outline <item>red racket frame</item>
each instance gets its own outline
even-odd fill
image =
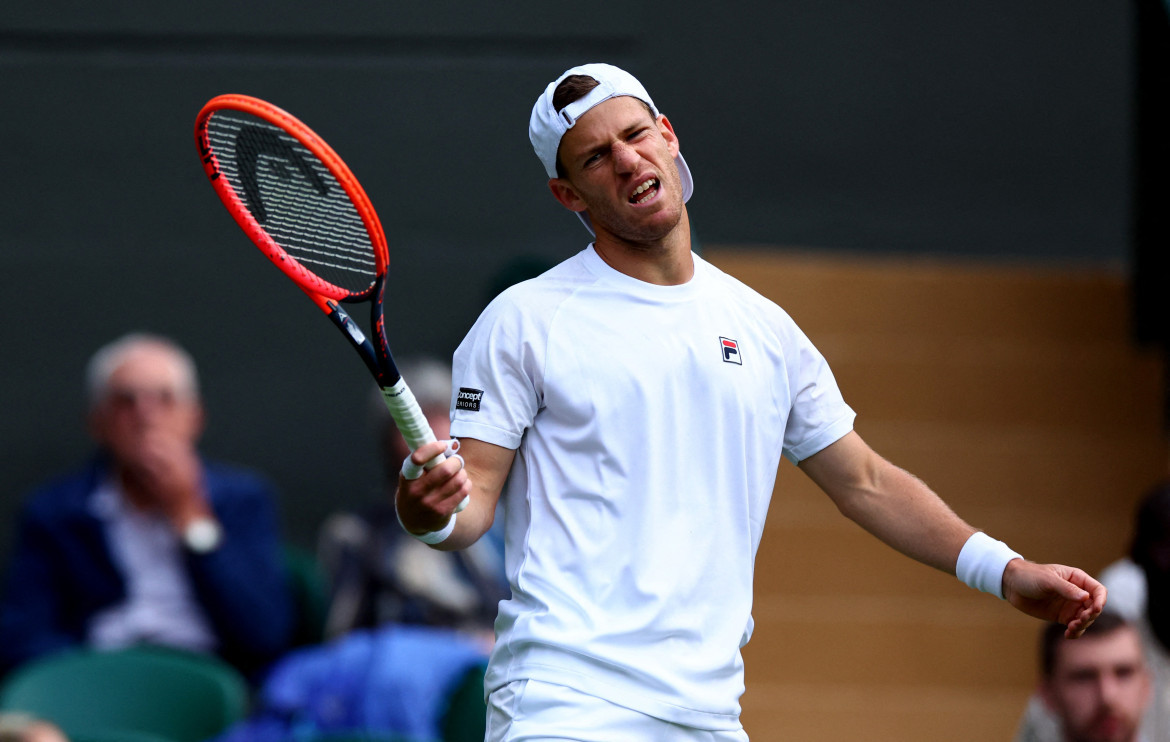
[[[364,301],[371,298],[377,282],[364,291],[356,292],[325,281],[304,267],[284,250],[257,222],[221,173],[219,164],[211,147],[207,129],[210,118],[216,111],[233,110],[247,113],[276,126],[293,137],[323,162],[353,203],[371,240],[375,259],[375,270],[378,276],[385,276],[389,265],[387,241],[379,218],[368,196],[345,162],[320,136],[293,115],[264,100],[241,94],[218,95],[206,103],[197,116],[194,133],[206,176],[237,224],[273,263],[308,294],[327,315],[332,311],[327,300],[344,301]]]

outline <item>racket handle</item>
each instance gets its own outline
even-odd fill
[[[392,387],[381,387],[383,398],[392,417],[412,452],[422,445],[437,440],[422,410],[405,380],[400,378]],[[441,453],[427,461],[421,469],[408,458],[403,467],[403,474],[408,479],[415,479],[421,476],[423,470],[429,470],[446,459],[446,455]],[[470,498],[466,498],[456,507],[455,512],[460,512],[467,507]]]

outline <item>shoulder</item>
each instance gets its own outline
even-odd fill
[[[1108,599],[1105,610],[1120,614],[1130,621],[1138,621],[1145,612],[1147,600],[1147,583],[1144,571],[1129,558],[1122,558],[1105,567],[1099,574],[1098,579],[1108,589]]]
[[[535,277],[516,283],[504,290],[489,304],[489,308],[498,313],[538,310],[542,307],[554,306],[584,286],[594,283],[597,279],[588,270],[579,254],[564,261]]]
[[[538,276],[517,283],[505,289],[492,300],[480,315],[470,332],[466,341],[481,342],[502,343],[509,347],[515,347],[521,338],[529,340],[543,336],[561,307],[584,287],[594,284],[598,280],[586,269],[579,255],[564,261]]]
[[[755,319],[761,328],[765,328],[780,339],[785,340],[804,337],[802,332],[792,317],[778,303],[762,294],[736,277],[729,274],[698,256],[695,257],[696,269],[708,283],[714,301],[717,305],[726,307],[729,312],[741,314],[745,319]]]
[[[695,259],[696,271],[701,273],[705,280],[709,281],[714,291],[720,292],[730,299],[752,305],[767,312],[774,312],[787,316],[786,312],[774,301],[763,295],[736,277],[725,272],[696,254]]]
[[[245,498],[268,499],[275,496],[275,487],[268,476],[256,469],[226,462],[204,459],[204,469],[205,483],[212,498]]]
[[[43,482],[28,493],[23,501],[23,511],[25,516],[46,520],[58,520],[78,512],[86,510],[89,497],[97,485],[106,468],[101,459],[96,457],[85,465],[68,472],[59,474]]]

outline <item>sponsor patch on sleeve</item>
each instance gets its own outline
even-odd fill
[[[456,402],[456,410],[480,411],[482,398],[484,393],[482,390],[464,387],[460,387]]]

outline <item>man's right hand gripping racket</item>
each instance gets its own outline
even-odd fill
[[[390,412],[411,450],[436,439],[419,405],[393,361],[385,334],[383,299],[388,263],[388,247],[381,223],[367,195],[346,164],[323,139],[292,115],[265,101],[248,96],[231,94],[214,97],[198,112],[194,137],[209,181],[235,221],[268,258],[315,302],[351,343],[377,381]],[[342,307],[342,303],[371,302],[371,341]],[[446,458],[441,454],[424,465],[429,469]],[[461,511],[467,504],[466,498],[456,509]]]

